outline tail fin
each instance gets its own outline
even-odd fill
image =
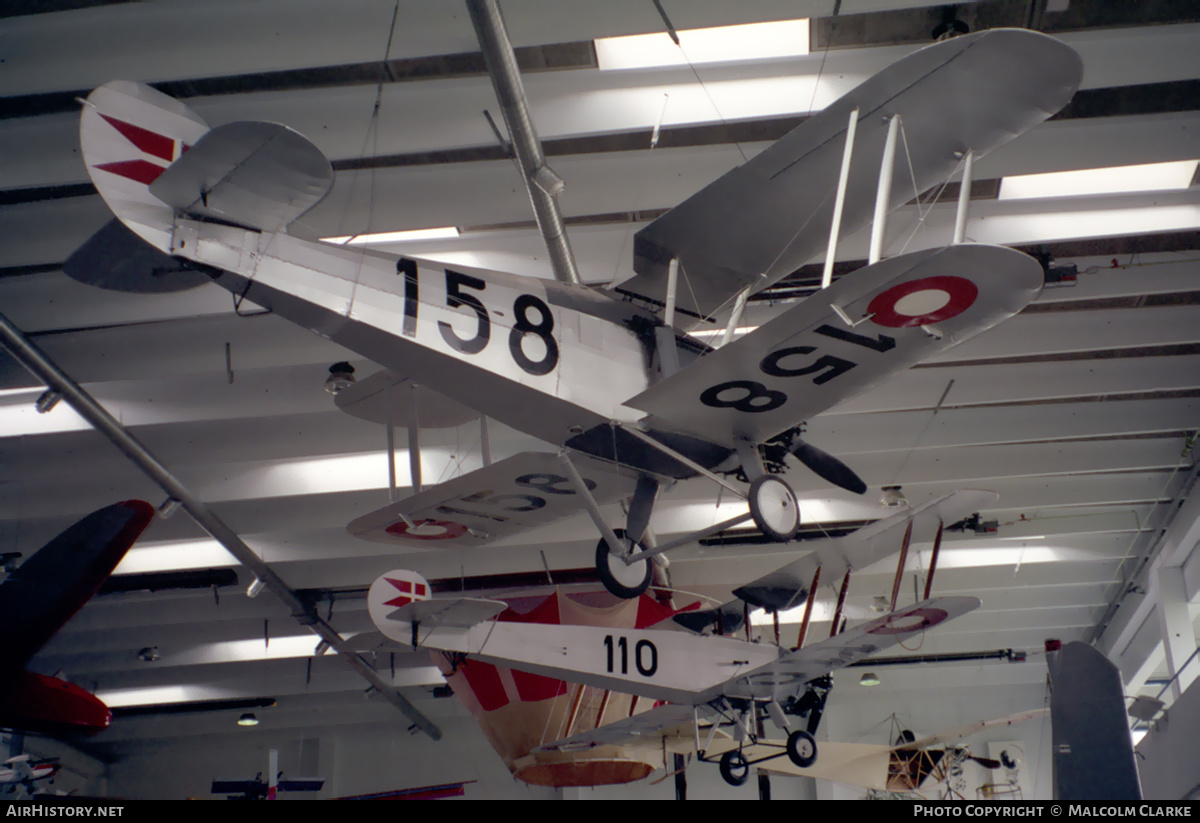
[[[430,630],[441,629],[456,634],[494,617],[507,608],[505,602],[470,598],[431,598],[431,589],[427,581],[418,573],[406,570],[394,570],[379,577],[371,586],[368,595],[368,608],[372,621],[383,635],[396,642],[414,646],[419,626],[424,639]]]
[[[147,86],[127,81],[113,81],[94,90],[86,100],[80,123],[80,138],[83,157],[93,183],[113,213],[134,232],[160,250],[169,250],[173,209],[149,191],[149,187],[177,159],[209,131],[208,125],[197,115],[180,102]]]
[[[211,129],[184,105],[148,87],[117,80],[91,93],[81,119],[81,140],[85,160],[95,185],[118,218],[137,234],[162,251],[189,256],[183,240],[172,250],[169,235],[175,215],[268,233],[282,231],[324,198],[334,183],[332,167],[320,149],[298,132],[279,124],[260,122],[232,122]]]

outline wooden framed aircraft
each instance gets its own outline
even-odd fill
[[[211,282],[330,339],[419,384],[560,449],[558,454],[522,453],[365,516],[349,526],[359,537],[422,548],[483,546],[583,508],[602,534],[595,553],[598,573],[611,593],[630,598],[645,590],[654,572],[653,556],[751,518],[765,535],[787,542],[799,528],[799,506],[782,472],[795,459],[836,485],[862,494],[866,484],[843,463],[802,438],[803,421],[1022,310],[1043,286],[1043,271],[1034,259],[1007,248],[963,243],[883,259],[873,239],[871,262],[744,337],[715,349],[682,332],[678,316],[716,317],[822,252],[825,236],[871,224],[881,240],[883,216],[911,196],[889,184],[896,168],[921,192],[1055,113],[1071,98],[1081,79],[1081,59],[1052,37],[1022,30],[994,30],[952,39],[909,54],[637,233],[632,277],[610,289],[434,263],[302,238],[287,228],[331,190],[333,169],[317,147],[286,125],[240,121],[211,127],[186,106],[142,84],[115,80],[91,92],[81,114],[81,146],[90,177],[117,218],[68,260],[67,273],[97,285],[132,290],[181,288]],[[661,489],[700,475],[747,499],[750,513],[656,547],[649,520]],[[631,496],[623,529],[612,529],[600,507],[604,502]]]
[[[737,786],[746,781],[751,765],[785,756],[796,768],[807,769],[817,762],[816,734],[832,684],[830,673],[917,636],[928,629],[980,607],[974,597],[931,597],[927,587],[925,599],[816,643],[794,649],[726,636],[740,630],[751,605],[811,602],[819,570],[845,577],[907,547],[914,533],[925,535],[936,528],[935,548],[944,526],[997,499],[990,491],[958,491],[901,511],[848,535],[814,542],[812,552],[736,589],[739,601],[705,611],[685,606],[659,625],[641,629],[591,625],[563,625],[495,620],[508,607],[504,601],[475,598],[433,598],[430,584],[415,571],[395,570],[378,577],[368,592],[368,610],[380,635],[355,638],[362,651],[382,651],[399,646],[443,653],[453,669],[467,662],[501,665],[532,674],[662,701],[662,705],[537,748],[542,752],[581,752],[670,736],[687,738],[679,729],[693,729],[692,745],[701,760],[715,759],[726,781]],[[768,718],[788,735],[783,743],[771,745],[761,733],[761,721]],[[720,725],[734,728],[733,741],[715,736]],[[803,719],[804,728],[795,728],[790,718]],[[698,731],[703,727],[710,731],[702,744]],[[854,751],[856,758],[879,752]]]

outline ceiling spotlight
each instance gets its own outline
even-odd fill
[[[254,713],[246,712],[241,715],[237,721],[238,726],[250,727],[258,725],[259,721]]]
[[[881,504],[890,508],[898,508],[907,507],[909,504],[899,485],[882,486]]]
[[[866,672],[861,677],[859,683],[862,686],[876,686],[880,684],[880,681],[876,674],[872,672]]]
[[[347,362],[342,361],[334,364],[329,368],[329,375],[326,379],[324,385],[325,391],[335,396],[341,391],[347,388],[355,383],[354,367]]]
[[[60,393],[52,389],[48,389],[40,395],[35,402],[35,408],[39,414],[44,414],[48,413],[55,407],[62,397]]]
[[[157,647],[144,647],[136,653],[138,659],[144,662],[153,662],[159,660],[159,655],[157,651]]]
[[[255,578],[248,588],[246,593],[248,598],[254,598],[262,591],[265,586],[264,582],[260,578],[256,577]]]

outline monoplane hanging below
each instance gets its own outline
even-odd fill
[[[304,137],[284,125],[237,121],[212,128],[184,105],[142,84],[114,80],[89,94],[81,118],[82,153],[93,182],[126,230],[112,224],[74,254],[65,271],[100,286],[134,289],[184,287],[206,279],[381,364],[394,372],[563,450],[558,457],[522,455],[460,478],[444,493],[392,505],[351,525],[359,536],[417,546],[481,546],[572,510],[587,509],[602,535],[595,560],[608,590],[629,598],[647,588],[653,555],[701,536],[695,533],[655,549],[649,518],[660,490],[679,479],[704,476],[748,500],[750,513],[721,527],[752,519],[764,534],[785,542],[797,532],[800,507],[782,472],[794,458],[831,483],[860,494],[867,486],[850,468],[802,438],[802,422],[1022,310],[1042,288],[1043,269],[1028,255],[1002,247],[962,244],[878,258],[733,343],[714,350],[677,328],[676,312],[708,317],[785,277],[822,251],[831,222],[848,233],[872,221],[881,236],[883,215],[953,174],[965,158],[983,156],[1052,115],[1069,101],[1081,79],[1081,59],[1052,37],[1022,30],[994,30],[947,40],[906,56],[637,233],[633,275],[617,291],[384,255],[300,238],[286,228],[326,195],[334,179],[329,161]],[[623,530],[612,530],[599,506],[633,493]],[[847,142],[858,159],[838,173]],[[913,185],[891,190],[893,168]]]
[[[656,738],[683,727],[697,729],[695,747],[701,758],[716,757],[726,780],[739,785],[750,772],[746,747],[761,745],[760,718],[769,717],[788,737],[770,757],[786,754],[793,764],[806,769],[817,760],[816,734],[832,684],[829,674],[980,606],[974,597],[932,597],[798,650],[723,636],[740,630],[750,606],[770,592],[771,608],[812,600],[816,570],[827,570],[830,580],[873,564],[898,550],[902,532],[906,549],[915,527],[925,533],[936,524],[939,542],[943,524],[957,522],[981,504],[995,502],[995,493],[962,490],[900,512],[845,537],[813,542],[813,552],[737,589],[739,601],[707,612],[684,606],[668,621],[642,629],[495,620],[508,606],[502,601],[474,598],[432,598],[430,585],[417,573],[400,569],[378,577],[368,593],[369,614],[387,643],[445,653],[454,667],[481,663],[505,666],[534,674],[668,703],[539,747],[542,752],[582,752]],[[712,746],[719,725],[734,728],[735,745]],[[363,650],[386,650],[378,638],[358,638]],[[711,731],[702,745],[697,732],[702,725]],[[794,728],[789,716],[804,719],[804,728]]]

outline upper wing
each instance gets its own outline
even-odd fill
[[[738,588],[733,592],[737,597],[753,605],[773,610],[783,610],[803,602],[818,566],[826,580],[833,581],[851,570],[859,570],[900,549],[899,529],[912,522],[914,540],[930,539],[938,523],[952,524],[994,503],[999,497],[995,492],[974,490],[959,490],[907,509],[864,527],[847,536],[829,540],[815,541],[815,550],[799,559]]]
[[[581,511],[582,504],[554,454],[525,452],[448,481],[350,522],[348,531],[365,540],[427,548],[483,546]],[[636,484],[635,474],[602,461],[575,455],[575,463],[596,500],[601,504],[632,493]]]
[[[1053,38],[1030,31],[1000,29],[955,38],[915,52],[872,77],[745,164],[734,169],[641,230],[635,239],[634,277],[621,284],[619,290],[658,301],[664,300],[667,264],[677,256],[687,280],[678,290],[678,307],[707,315],[744,287],[763,288],[795,270],[821,251],[827,240],[848,119],[857,108],[857,131],[842,220],[843,236],[866,224],[872,213],[888,116],[900,113],[908,158],[897,152],[897,179],[908,181],[910,166],[919,192],[949,177],[967,148],[982,157],[1059,110],[1071,99],[1082,77],[1082,61],[1071,48]],[[892,191],[892,209],[911,199],[912,188],[897,184]]]
[[[914,637],[929,628],[972,611],[981,605],[981,600],[973,597],[940,597],[923,601],[839,634],[829,639],[790,653],[733,678],[722,686],[721,693],[727,697],[764,699],[775,698],[794,692],[796,685],[847,666]]]
[[[1049,709],[1037,709],[1018,713],[1001,718],[973,723],[933,735],[925,737],[908,744],[894,747],[898,751],[914,751],[937,745],[957,742],[980,732],[991,729],[1005,727],[1039,718],[1048,717]]]
[[[650,413],[646,426],[687,432],[731,448],[741,439],[758,443],[871,387],[898,372],[996,324],[1021,310],[1039,293],[1045,277],[1039,264],[1026,254],[1002,247],[968,244],[928,250],[892,258],[854,272],[742,338],[706,356],[630,399],[626,404]]]

